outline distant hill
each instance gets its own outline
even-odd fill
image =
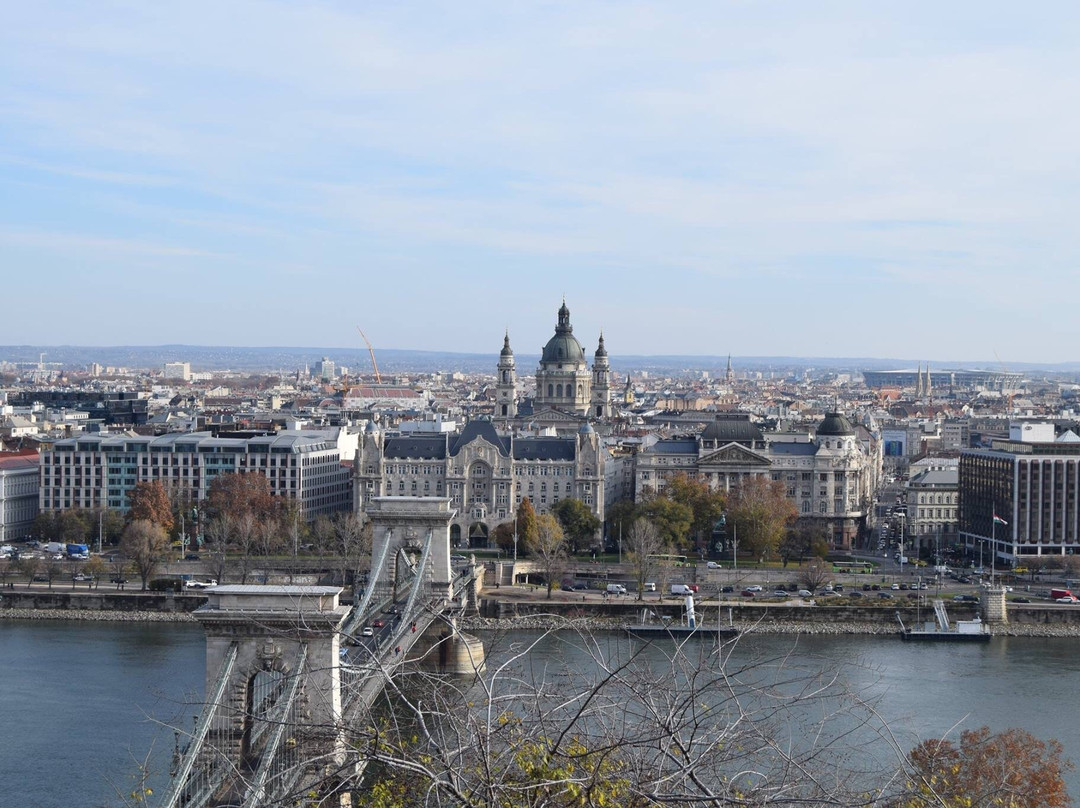
[[[36,363],[43,352],[47,363],[82,369],[95,362],[105,365],[139,368],[160,368],[164,362],[189,361],[195,371],[230,370],[252,372],[262,371],[290,373],[305,365],[312,366],[324,356],[356,373],[371,373],[370,355],[365,349],[317,347],[246,347],[178,345],[97,347],[24,345],[20,346],[0,346],[0,362]],[[926,360],[859,357],[748,356],[731,358],[736,371],[759,371],[786,375],[810,369],[842,372],[850,371],[912,368]],[[469,373],[494,373],[498,355],[397,349],[378,349],[376,354],[382,373],[453,371]],[[706,371],[715,376],[722,374],[727,364],[727,356],[658,355],[627,355],[611,354],[611,364],[615,374],[642,371],[670,375]],[[1010,363],[1008,369],[1015,372],[1077,373],[1080,369],[1080,361],[1057,364]],[[933,360],[934,369],[958,368],[1000,370],[1002,366],[992,361]],[[515,354],[519,373],[531,374],[539,362],[539,354]]]

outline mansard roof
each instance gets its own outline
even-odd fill
[[[456,456],[465,446],[473,441],[481,438],[498,448],[502,456],[508,456],[510,451],[510,438],[499,436],[491,421],[484,419],[474,419],[467,424],[460,434],[452,439],[449,452],[451,456]]]
[[[775,442],[770,444],[769,449],[771,454],[778,455],[811,456],[817,453],[818,447],[816,444],[807,442]]]
[[[714,440],[720,443],[761,441],[763,437],[761,430],[750,421],[750,416],[745,413],[717,413],[715,418],[703,431],[700,437],[704,440]]]
[[[386,439],[384,449],[384,459],[420,459],[424,460],[441,459],[446,458],[447,441],[445,436],[404,437],[391,437]]]
[[[530,437],[516,439],[513,443],[513,456],[515,460],[552,460],[561,461],[574,460],[576,456],[576,442],[573,438]]]
[[[696,440],[691,438],[677,438],[661,440],[645,451],[658,454],[697,454],[698,450],[698,445]]]

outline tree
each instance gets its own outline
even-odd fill
[[[605,519],[607,523],[607,531],[609,546],[617,550],[617,542],[628,533],[631,525],[638,516],[636,503],[629,499],[621,499],[605,510]]]
[[[30,534],[32,538],[38,541],[49,541],[59,534],[56,524],[56,519],[59,514],[53,511],[42,511],[37,514],[31,526]]]
[[[815,522],[804,521],[796,524],[786,531],[778,549],[784,568],[792,560],[800,560],[808,555],[823,558],[828,554],[828,544],[825,538],[824,528]]]
[[[85,543],[89,533],[89,513],[80,509],[66,509],[57,514],[54,525],[56,540],[72,543]]]
[[[42,568],[49,586],[50,591],[53,587],[53,581],[59,576],[62,569],[60,561],[56,559],[53,555],[49,555],[45,560]]]
[[[41,567],[42,561],[36,557],[28,557],[21,555],[15,562],[16,570],[27,576],[27,588],[29,589],[30,586]]]
[[[567,543],[562,529],[555,517],[550,514],[541,514],[536,521],[536,538],[530,550],[545,578],[548,599],[550,598],[556,579],[560,576],[566,557]]]
[[[645,498],[638,509],[638,514],[655,525],[665,543],[674,548],[685,551],[689,549],[689,540],[688,535],[693,525],[693,512],[689,505],[677,502],[670,498],[650,491],[645,493]]]
[[[366,560],[370,559],[372,546],[372,530],[361,515],[350,511],[336,514],[330,519],[336,543],[336,554],[341,558],[341,572],[342,584],[346,585],[350,576],[355,583],[359,570]]]
[[[158,525],[167,533],[172,530],[174,524],[171,504],[168,494],[159,480],[138,482],[128,493],[129,508],[127,516],[128,526],[137,521],[147,521]]]
[[[165,556],[169,547],[168,535],[163,525],[144,519],[139,519],[131,522],[125,531],[121,543],[121,550],[126,557],[130,559],[141,581],[141,587],[144,592],[147,588],[149,579]]]
[[[799,571],[799,582],[807,589],[814,592],[829,581],[831,577],[831,567],[820,559],[814,558]]]
[[[268,477],[257,472],[232,472],[219,475],[211,482],[208,494],[208,504],[211,517],[227,513],[235,521],[249,514],[257,521],[266,520],[276,516],[277,506],[271,491]]]
[[[515,518],[519,546],[530,553],[537,540],[537,516],[529,497],[524,497],[518,506]]]
[[[662,495],[689,507],[692,514],[690,531],[693,535],[695,545],[698,550],[704,550],[708,548],[713,529],[725,511],[726,499],[724,492],[715,491],[704,481],[679,473],[668,480]]]
[[[104,576],[107,570],[106,565],[103,559],[100,555],[95,555],[90,558],[85,567],[85,571],[91,576],[91,580],[89,584],[89,588],[95,588],[99,587],[101,578]]]
[[[498,525],[493,532],[493,538],[497,546],[509,557],[514,553],[515,521],[507,521]]]
[[[760,475],[754,475],[744,480],[730,492],[728,500],[728,520],[737,526],[740,545],[756,557],[762,558],[770,556],[776,552],[789,524],[797,518],[796,506],[788,499],[782,482],[772,480]]]
[[[655,525],[644,518],[637,518],[630,526],[624,540],[624,546],[634,570],[635,579],[637,583],[637,599],[642,600],[646,582],[653,578],[660,563],[657,556],[668,554],[668,548]],[[664,582],[660,581],[661,588]]]
[[[574,498],[567,498],[559,501],[552,509],[552,513],[559,522],[567,539],[570,553],[575,554],[586,552],[597,545],[597,533],[601,526],[600,520],[582,500]]]
[[[962,731],[958,744],[946,739],[927,740],[915,747],[909,755],[915,797],[906,804],[912,806],[934,805],[949,808],[980,808],[984,806],[1005,806],[1009,808],[1065,808],[1073,804],[1067,792],[1064,774],[1074,769],[1071,762],[1062,758],[1062,746],[1055,740],[1043,742],[1024,730],[1015,728],[993,733],[985,726],[978,729]]]

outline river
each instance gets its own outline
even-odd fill
[[[136,787],[132,776],[148,752],[154,790],[159,790],[173,747],[173,733],[156,722],[191,724],[192,703],[202,691],[205,661],[202,631],[198,625],[178,623],[107,623],[52,621],[4,621],[0,623],[0,808],[69,808],[73,806],[116,806]],[[906,749],[919,740],[946,732],[955,725],[971,729],[986,724],[994,730],[1020,726],[1042,739],[1057,738],[1071,759],[1080,763],[1080,739],[1070,701],[1080,689],[1080,643],[1069,639],[995,638],[987,645],[905,644],[890,636],[769,636],[743,638],[740,653],[774,654],[792,649],[799,666],[827,668],[839,663],[850,687],[879,700],[879,708]],[[585,661],[558,644],[546,641],[537,653],[566,665]],[[1080,776],[1069,774],[1069,793],[1080,796]]]

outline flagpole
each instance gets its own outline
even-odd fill
[[[994,586],[996,567],[996,525],[997,521],[996,508],[996,503],[992,503],[992,550],[991,559],[992,565],[991,586]]]

